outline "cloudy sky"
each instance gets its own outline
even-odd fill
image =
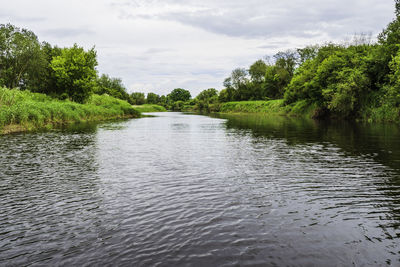
[[[223,80],[235,67],[247,67],[256,60],[290,48],[304,47],[309,44],[323,43],[329,41],[344,42],[356,33],[370,33],[375,37],[394,17],[394,1],[390,0],[215,0],[22,0],[0,0],[0,23],[11,23],[17,26],[30,29],[38,35],[39,39],[61,47],[70,46],[76,43],[86,48],[95,46],[98,53],[99,72],[108,74],[113,77],[121,77],[129,92],[138,91],[165,94],[178,87],[189,89],[195,95],[202,90],[211,87],[221,89]]]

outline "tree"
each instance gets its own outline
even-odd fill
[[[19,87],[24,89],[28,86],[30,78],[42,70],[45,64],[44,57],[41,51],[41,47],[37,37],[33,32],[25,29],[21,29],[10,24],[0,24],[0,84],[9,88]]]
[[[264,78],[267,67],[267,64],[262,60],[258,60],[250,66],[249,71],[250,76],[253,83],[260,83],[264,81]]]
[[[56,46],[52,46],[46,42],[41,43],[41,50],[44,57],[44,67],[37,70],[30,78],[28,89],[32,91],[42,93],[59,97],[63,92],[57,85],[54,71],[50,65],[53,58],[61,55],[62,49]]]
[[[83,103],[90,97],[96,85],[96,80],[97,74],[96,67],[97,65],[96,52],[93,48],[87,51],[85,51],[82,47],[78,47],[76,43],[72,48],[63,48],[60,55],[53,58],[50,65],[54,72],[57,86],[60,88],[63,93],[67,94],[70,99],[76,102]]]
[[[275,99],[282,98],[283,95],[286,87],[290,82],[292,77],[290,75],[288,71],[284,68],[280,67],[276,65],[270,65],[272,66],[267,66],[266,73],[265,71],[264,83],[265,91],[264,93],[266,97]]]
[[[249,69],[249,73],[251,78],[251,84],[249,89],[251,89],[252,95],[250,96],[252,99],[256,99],[260,100],[264,98],[265,98],[265,77],[266,71],[269,66],[262,60],[257,60],[256,62],[251,65]]]
[[[199,95],[195,98],[202,101],[210,101],[210,100],[218,98],[218,91],[214,88],[211,88],[204,90],[200,93],[199,94]]]
[[[277,67],[285,69],[289,74],[291,78],[293,76],[295,68],[296,68],[297,60],[297,54],[296,52],[291,50],[289,50],[282,52],[278,52],[278,53],[274,55],[275,60],[276,60],[275,64]]]
[[[145,104],[145,94],[140,92],[135,92],[131,94],[132,102],[132,104],[137,105],[141,105]]]
[[[147,94],[147,96],[146,103],[151,104],[159,104],[160,102],[160,96],[154,93],[151,92]]]
[[[179,101],[184,101],[182,102],[188,101],[191,97],[191,95],[189,91],[181,88],[175,88],[177,89],[172,90],[170,94],[168,96],[170,100],[174,102]]]
[[[309,46],[305,46],[307,47],[297,49],[297,52],[299,56],[298,61],[299,65],[301,65],[306,61],[310,59],[312,59],[316,57],[318,53],[319,47],[319,45],[313,45]]]
[[[96,95],[97,94],[107,94],[116,98],[117,98],[128,101],[130,100],[130,97],[126,90],[125,86],[122,84],[122,80],[119,78],[112,78],[105,74],[102,74],[101,77],[97,78],[97,86],[95,90]]]
[[[247,76],[247,72],[245,69],[241,68],[237,68],[232,71],[231,76],[232,87],[236,90],[237,90],[245,84],[247,80],[246,78]]]

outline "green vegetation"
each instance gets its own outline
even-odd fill
[[[4,88],[0,88],[0,133],[5,133],[38,129],[45,128],[51,128],[54,126],[86,121],[97,121],[121,118],[131,118],[140,116],[140,112],[136,110],[127,102],[105,95],[91,95],[86,104],[81,104],[67,100],[59,100],[43,94],[29,92],[31,91],[12,90]]]
[[[45,42],[39,43],[37,36],[29,30],[21,29],[10,24],[0,24],[0,133],[4,133],[45,128],[50,128],[54,126],[84,121],[93,121],[140,116],[140,112],[134,109],[127,101],[133,103],[132,97],[128,94],[120,79],[110,77],[104,74],[99,78],[96,68],[97,64],[97,56],[94,48],[87,51],[75,44],[70,48],[63,48],[53,47]]]
[[[371,38],[366,35],[355,36],[351,42],[346,44],[337,44],[329,43],[322,45],[315,45],[277,53],[271,58],[257,60],[248,69],[240,68],[233,70],[230,76],[224,80],[223,84],[225,88],[218,93],[207,94],[212,89],[207,89],[191,100],[179,103],[178,107],[184,110],[204,111],[209,112],[218,111],[226,113],[269,113],[285,115],[305,116],[316,118],[334,118],[367,121],[373,121],[400,122],[400,1],[396,0],[396,17],[378,37],[378,43],[372,43]]]
[[[252,113],[269,114],[276,115],[299,116],[312,118],[317,110],[316,105],[311,105],[305,101],[299,101],[290,105],[285,105],[283,99],[276,99],[278,100],[260,101],[245,101],[229,102],[221,104],[219,111],[222,113]]]
[[[164,112],[166,111],[165,107],[159,105],[153,104],[144,104],[142,105],[137,105],[133,106],[135,109],[143,113],[144,112]]]

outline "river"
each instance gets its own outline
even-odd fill
[[[341,122],[324,123],[308,120],[252,115],[225,115],[203,116],[178,113],[156,113],[157,116],[109,123],[80,125],[61,130],[0,136],[0,266],[236,266],[400,266],[400,128],[395,125],[365,125]]]

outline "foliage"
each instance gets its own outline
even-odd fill
[[[159,104],[161,103],[161,99],[159,95],[151,92],[147,94],[146,103],[149,104]]]
[[[53,58],[50,64],[51,68],[53,69],[57,86],[62,92],[66,93],[71,100],[80,103],[87,101],[96,85],[96,77],[97,73],[95,68],[97,65],[96,53],[94,47],[86,52],[82,47],[78,47],[76,44],[71,48],[63,48],[60,55]]]
[[[86,104],[80,104],[67,100],[63,101],[55,99],[43,94],[29,92],[31,91],[12,90],[4,88],[0,88],[0,129],[3,129],[2,132],[7,132],[12,125],[19,125],[19,130],[28,130],[42,128],[62,124],[85,121],[92,121],[105,120],[114,118],[133,117],[139,117],[141,113],[136,110],[127,102],[105,95],[101,96],[97,95],[92,95],[88,100]]]
[[[45,59],[41,51],[41,47],[37,37],[33,32],[25,29],[21,29],[10,24],[0,24],[0,85],[10,88],[25,88],[29,86],[30,78],[40,73],[45,65]]]
[[[194,104],[195,104],[195,109],[199,111],[212,112],[217,111],[215,110],[219,108],[218,102],[218,91],[214,88],[210,88],[205,90],[204,90],[196,96]]]
[[[126,91],[126,89],[122,83],[122,80],[118,78],[112,78],[105,74],[104,74],[100,76],[102,77],[97,78],[97,85],[94,91],[94,93],[98,94],[99,95],[106,94],[111,96],[117,98],[131,102],[131,100],[130,96]]]
[[[143,113],[144,112],[164,112],[167,110],[162,106],[154,104],[144,104],[142,105],[137,105],[133,106],[135,109]]]
[[[191,97],[191,95],[189,91],[181,88],[177,88],[173,90],[172,90],[168,97],[172,102],[183,101],[181,102],[188,101]]]
[[[135,105],[140,105],[145,104],[146,100],[145,99],[145,94],[140,92],[135,92],[131,94],[132,104]]]

